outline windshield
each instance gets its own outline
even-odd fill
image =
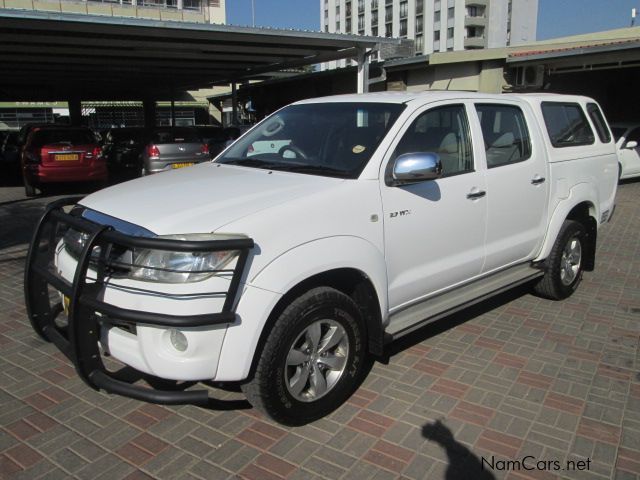
[[[239,165],[345,178],[357,178],[388,131],[404,108],[404,104],[382,103],[316,103],[289,106],[273,115],[230,147],[216,162]]]
[[[33,146],[38,146],[61,143],[68,143],[74,145],[93,144],[97,142],[95,136],[89,129],[52,129],[49,128],[45,129],[34,131],[31,142]]]
[[[170,128],[166,129],[159,129],[153,132],[152,142],[158,144],[187,143],[200,143],[202,142],[196,130],[191,128]]]

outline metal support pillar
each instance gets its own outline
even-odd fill
[[[175,115],[175,102],[172,97],[170,105],[170,123],[171,127],[175,127],[176,126]]]
[[[76,98],[68,100],[69,120],[71,125],[78,126],[82,124],[82,112],[81,101]]]
[[[232,115],[231,124],[234,125],[238,125],[238,106],[237,91],[237,87],[235,82],[231,82],[232,90]]]
[[[359,49],[357,57],[357,93],[367,93],[369,89],[369,55],[368,49]]]
[[[144,122],[144,126],[147,128],[154,128],[156,125],[156,104],[155,100],[148,99],[143,100]]]

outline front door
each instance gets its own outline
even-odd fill
[[[385,253],[387,261],[389,288],[389,302],[391,313],[432,294],[441,291],[479,275],[484,259],[485,220],[487,214],[484,173],[476,168],[468,119],[467,107],[462,103],[435,107],[417,112],[409,122],[409,126],[392,148],[386,166],[381,188],[384,217]],[[432,152],[438,154],[443,166],[443,178],[402,186],[391,186],[389,177],[394,159],[403,153]]]

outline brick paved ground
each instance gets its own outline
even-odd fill
[[[24,200],[18,188],[0,188],[0,476],[15,478],[226,478],[271,479],[356,478],[458,479],[527,478],[527,472],[481,471],[480,457],[502,461],[531,455],[529,465],[535,466],[535,460],[589,460],[589,471],[534,472],[533,478],[632,479],[640,478],[640,181],[620,186],[616,217],[600,239],[597,272],[587,275],[578,293],[565,302],[544,301],[518,290],[444,321],[391,348],[387,364],[377,362],[361,388],[348,403],[326,419],[302,428],[284,428],[266,421],[241,400],[240,394],[216,390],[214,395],[228,402],[224,411],[187,406],[161,407],[89,391],[76,377],[73,370],[55,348],[39,340],[28,327],[22,296],[22,275],[26,239],[45,199]]]

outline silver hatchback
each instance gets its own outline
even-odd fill
[[[209,160],[209,152],[208,145],[202,139],[195,128],[183,127],[165,127],[154,129],[151,133],[149,140],[142,154],[142,175],[146,175],[186,167]]]

